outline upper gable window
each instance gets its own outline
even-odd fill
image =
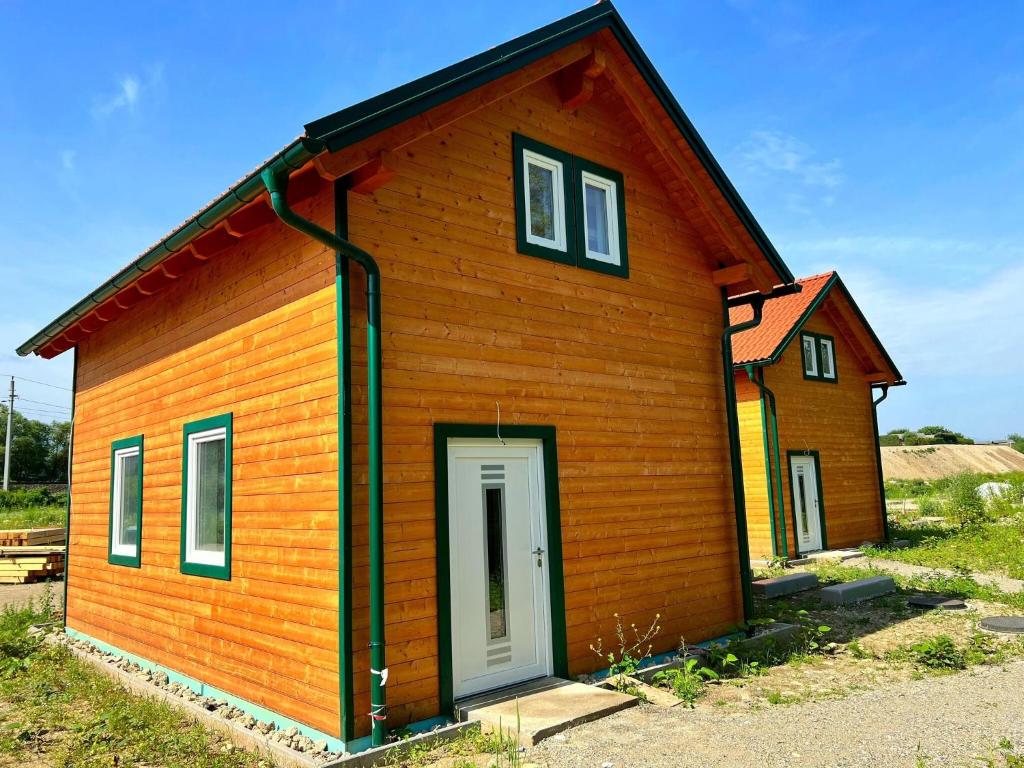
[[[814,333],[803,333],[801,337],[802,358],[804,378],[825,381],[836,382],[837,374],[834,347],[834,341],[832,337]]]
[[[524,200],[528,225],[526,236],[527,241],[534,245],[563,252],[567,252],[564,183],[564,166],[562,162],[528,150],[523,151],[523,161],[526,168],[526,186]]]
[[[622,174],[520,135],[513,133],[514,172],[518,252],[628,278],[625,229],[625,212]]]

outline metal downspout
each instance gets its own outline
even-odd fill
[[[884,537],[885,542],[890,542],[890,532],[886,501],[880,449],[880,437],[878,433],[877,406],[887,398],[890,384],[886,383],[879,385],[882,394],[872,402],[872,419],[875,445],[876,463]]]
[[[740,444],[732,347],[732,338],[735,334],[757,326],[761,323],[763,306],[767,297],[759,294],[750,297],[749,303],[753,311],[753,319],[734,325],[729,325],[729,302],[724,288],[722,294],[725,327],[722,334],[722,354],[726,400],[727,423],[731,460],[733,493],[735,509],[741,588],[745,621],[752,619],[754,613],[748,537]]]
[[[384,743],[386,732],[386,697],[384,685],[386,681],[384,625],[383,521],[382,376],[380,270],[373,257],[347,240],[296,214],[286,203],[289,166],[278,165],[262,170],[261,178],[269,194],[273,210],[284,224],[320,242],[345,258],[356,262],[366,271],[367,283],[368,429],[370,605],[370,656],[371,744],[378,747]]]
[[[776,498],[773,504],[770,495],[770,507],[773,515],[778,513],[778,523],[782,546],[783,558],[789,559],[788,537],[783,496],[780,449],[779,445],[776,400],[774,393],[763,381],[763,367],[761,371],[761,378],[755,378],[752,365],[747,365],[745,369],[750,379],[760,390],[763,398],[767,398],[770,417],[770,427],[766,425],[770,432],[770,441],[772,445],[772,455],[771,459],[774,464],[774,480],[771,467],[768,468],[769,494],[775,493]],[[775,521],[773,518],[773,530]]]

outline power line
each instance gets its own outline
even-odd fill
[[[37,405],[46,406],[69,411],[72,409],[68,406],[57,404],[50,403],[28,399],[22,396],[19,396],[16,398],[22,402],[33,403]]]
[[[13,374],[0,374],[0,377],[12,377],[23,381],[66,391],[73,392],[72,388],[63,387],[44,382],[38,381],[21,376],[17,376]]]

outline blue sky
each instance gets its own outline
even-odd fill
[[[985,440],[1024,430],[1024,5],[1013,2],[633,2],[621,0],[619,10],[794,272],[803,275],[837,267],[909,382],[880,409],[881,428],[943,423]],[[406,2],[228,3],[47,4],[0,0],[6,43],[0,51],[0,161],[8,179],[0,187],[0,373],[69,386],[71,355],[49,361],[16,358],[14,347],[302,130],[303,123],[509,39],[580,8],[576,3],[433,3]],[[22,391],[43,416],[68,402],[68,392],[25,382]]]

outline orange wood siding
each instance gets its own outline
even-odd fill
[[[369,196],[349,194],[350,238],[378,258],[383,276],[385,575],[389,722],[394,725],[439,714],[432,427],[437,422],[493,423],[499,400],[504,423],[555,425],[557,430],[570,673],[602,667],[589,645],[613,636],[615,612],[639,625],[662,613],[655,653],[721,634],[742,619],[720,349],[722,309],[704,239],[670,197],[665,169],[624,103],[599,79],[594,100],[574,111],[559,109],[556,83],[547,79],[404,146],[388,159],[397,176]],[[336,391],[331,253],[272,224],[82,344],[71,575],[71,626],[337,734]],[[626,280],[518,254],[515,242],[511,138],[513,130],[620,171],[625,177],[630,276]],[[178,574],[181,423],[230,410],[235,413],[235,574],[230,584]],[[360,270],[353,268],[353,598],[357,734],[368,733],[368,636],[364,284]],[[105,565],[110,440],[146,433],[145,514],[141,571]],[[330,192],[316,197],[314,215],[328,225]]]
[[[776,393],[783,474],[784,496],[791,553],[795,552],[789,470],[785,451],[818,450],[819,454],[828,547],[833,548],[859,545],[865,541],[878,541],[884,536],[879,495],[870,387],[863,378],[864,370],[833,323],[819,309],[806,324],[805,330],[834,336],[838,384],[804,379],[799,336],[790,346],[779,363],[766,369],[766,383]]]
[[[574,112],[559,110],[555,85],[544,81],[414,143],[391,158],[397,177],[370,197],[350,195],[350,237],[376,255],[383,271],[386,567],[389,707],[395,722],[434,715],[438,708],[432,425],[437,422],[494,423],[499,400],[504,423],[549,424],[557,427],[570,671],[575,674],[601,666],[588,645],[613,635],[615,612],[639,624],[663,614],[655,651],[716,635],[741,618],[720,357],[721,303],[698,245],[645,159],[651,151],[623,104],[604,86],[594,101]],[[630,277],[625,280],[517,254],[514,229],[511,135],[515,131],[625,173]],[[361,285],[353,286],[355,457],[355,583],[356,713],[368,711],[365,515],[365,399]]]
[[[334,259],[318,245],[274,223],[241,241],[80,343],[75,433],[68,626],[337,736],[338,732],[337,407]],[[229,411],[234,413],[233,524],[232,579],[228,582],[179,573],[183,423]],[[145,436],[141,569],[107,564],[111,441],[139,433]],[[300,209],[329,226],[333,219],[330,191]]]
[[[762,411],[760,392],[744,372],[736,374],[737,405],[747,518],[749,551],[751,559],[769,559],[773,557],[768,486],[766,478]]]

